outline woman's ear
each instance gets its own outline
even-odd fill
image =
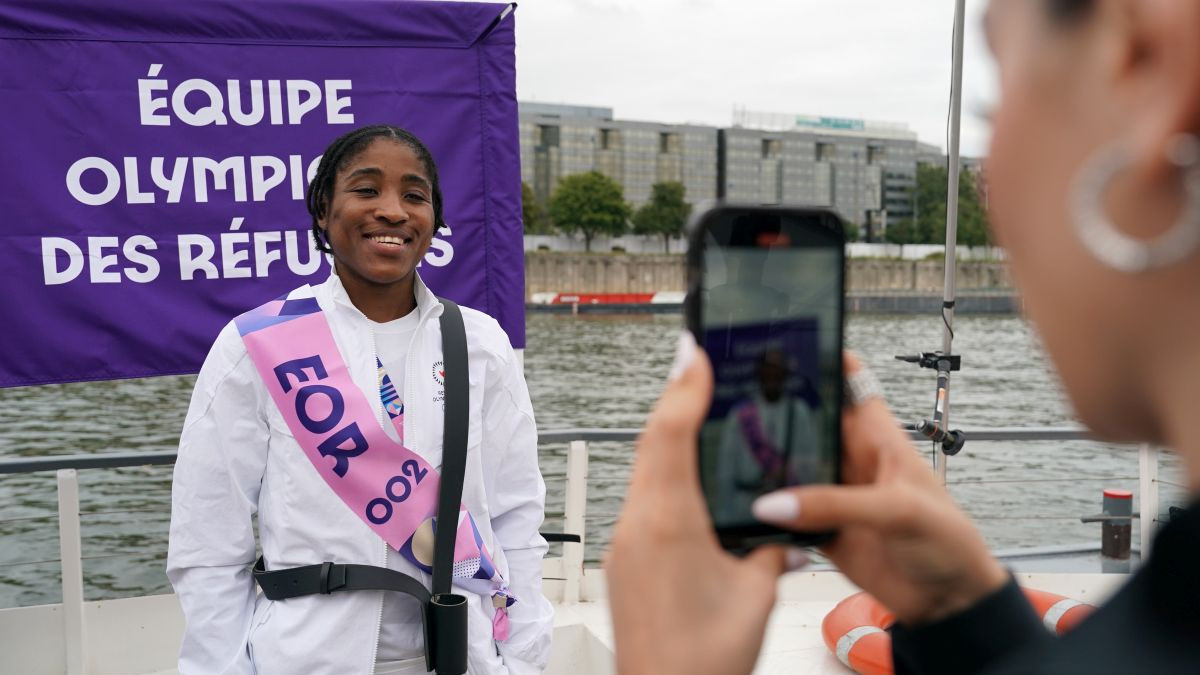
[[[1170,149],[1180,134],[1200,134],[1200,2],[1193,0],[1120,0],[1113,4],[1121,6],[1126,44],[1120,99],[1127,117],[1129,139],[1135,158],[1135,169],[1160,178],[1178,170],[1168,159]]]
[[[1110,179],[1100,197],[1105,211],[1123,234],[1144,239],[1164,234],[1178,221],[1186,197],[1178,163],[1171,158],[1182,138],[1200,133],[1200,0],[1108,0],[1097,3],[1093,26],[1099,48],[1096,52],[1099,79],[1090,82],[1085,94],[1075,102],[1100,116],[1108,141],[1124,158],[1121,171]]]

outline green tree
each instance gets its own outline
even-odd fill
[[[914,199],[915,218],[905,240],[888,239],[894,243],[913,243],[936,244],[945,242],[948,173],[946,167],[941,165],[919,164]],[[976,174],[964,170],[959,177],[959,190],[957,242],[962,245],[976,246],[989,244],[986,212],[982,206]]]
[[[894,244],[899,244],[916,243],[916,223],[911,219],[898,220],[900,221],[889,222],[886,230],[884,234],[885,241]]]
[[[524,234],[548,234],[549,228],[547,224],[543,207],[537,200],[532,188],[522,180],[521,186],[522,192],[522,217]]]
[[[982,246],[990,244],[990,233],[986,210],[981,200],[981,191],[979,181],[979,174],[975,172],[965,172],[960,174],[959,195],[959,214],[957,234],[958,244],[969,246]]]
[[[684,201],[685,186],[678,182],[665,182],[653,184],[651,200],[634,212],[632,219],[634,233],[649,235],[662,235],[664,242],[664,253],[669,252],[669,239],[681,234],[692,207]]]
[[[845,221],[843,224],[844,237],[846,242],[854,242],[858,241],[861,233],[861,229],[859,225],[851,221]]]
[[[555,226],[567,233],[581,232],[585,239],[585,248],[589,252],[592,239],[599,234],[618,236],[626,232],[630,209],[622,194],[621,186],[609,177],[597,171],[586,172],[563,177],[549,200],[548,211]]]

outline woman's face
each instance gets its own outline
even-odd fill
[[[1068,205],[1071,183],[1080,166],[1098,149],[1123,137],[1128,122],[1112,104],[1111,80],[1106,80],[1104,36],[1088,16],[1068,26],[1051,20],[1042,0],[997,0],[990,5],[986,27],[1001,79],[1001,100],[992,116],[992,143],[986,168],[992,224],[998,242],[1007,250],[1012,273],[1033,322],[1060,374],[1080,419],[1093,429],[1116,440],[1151,436],[1153,425],[1147,403],[1138,399],[1139,363],[1132,355],[1143,349],[1135,330],[1146,310],[1139,303],[1137,281],[1102,267],[1087,254],[1073,232]]]
[[[326,217],[319,221],[333,252],[339,277],[348,288],[410,286],[413,282],[413,272],[431,244],[434,228],[431,182],[421,161],[409,146],[388,138],[380,138],[373,141],[361,152],[347,161],[335,178]]]

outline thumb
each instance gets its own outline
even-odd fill
[[[759,569],[773,579],[785,573],[796,571],[803,568],[809,564],[810,559],[806,551],[798,547],[779,545],[765,545],[757,548],[743,558],[744,564]]]
[[[764,522],[788,529],[804,531],[834,530],[847,526],[863,526],[873,529],[887,529],[900,519],[902,511],[898,500],[885,489],[876,485],[853,486],[812,486],[784,489],[764,495],[755,501],[752,508],[755,517]]]
[[[757,548],[743,558],[743,563],[751,567],[757,568],[772,578],[776,578],[788,570],[788,551],[782,546],[770,545]]]
[[[681,331],[675,359],[667,385],[648,419],[643,435],[643,440],[653,439],[668,442],[685,438],[693,439],[698,432],[710,405],[713,386],[711,367],[706,354],[696,343],[690,331]],[[639,452],[653,448],[655,444],[644,442],[639,444]]]
[[[636,445],[636,462],[631,484],[631,494],[642,494],[633,487],[647,483],[651,492],[659,490],[663,485],[683,481],[698,484],[697,436],[709,407],[713,385],[711,370],[706,354],[696,344],[690,332],[684,330],[680,335],[675,362],[667,385],[646,423]]]

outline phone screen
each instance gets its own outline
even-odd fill
[[[838,219],[828,212],[762,209],[740,210],[728,207],[710,212],[693,235],[693,246],[699,245],[700,256],[693,251],[692,268],[699,267],[699,278],[693,278],[692,329],[711,360],[715,381],[713,400],[699,438],[701,478],[711,517],[724,544],[735,549],[749,539],[783,533],[754,519],[750,506],[757,497],[786,486],[838,482],[840,463],[841,356],[844,242]]]

